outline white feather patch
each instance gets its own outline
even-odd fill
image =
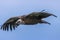
[[[25,22],[21,20],[23,19],[18,19],[16,23],[23,24]]]

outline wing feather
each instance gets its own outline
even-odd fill
[[[56,15],[46,12],[32,12],[32,13],[26,16],[26,18],[33,19],[39,19],[46,18],[50,16],[58,17]]]
[[[9,19],[1,26],[1,30],[2,29],[6,31],[7,30],[8,32],[9,28],[12,32],[12,29],[15,29],[17,24],[16,25],[16,21],[20,18],[16,17],[14,17]]]

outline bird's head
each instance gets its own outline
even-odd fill
[[[24,22],[21,18],[17,20],[16,23],[17,24],[24,24]]]

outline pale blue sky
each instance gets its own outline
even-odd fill
[[[28,14],[35,11],[36,13],[36,11],[40,11],[44,9],[48,12],[49,12],[58,16],[58,18],[51,17],[44,19],[51,23],[51,25],[44,24],[30,25],[23,25],[17,26],[19,27],[15,29],[17,30],[13,30],[11,33],[11,31],[7,32],[7,31],[0,30],[0,40],[60,40],[60,0],[0,0],[0,25],[2,25],[5,21],[11,17],[16,16],[17,16],[21,15],[19,16],[23,15]]]

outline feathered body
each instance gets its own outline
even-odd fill
[[[17,26],[21,25],[19,24],[26,25],[32,25],[40,23],[51,24],[48,22],[41,19],[46,18],[50,16],[58,17],[56,15],[46,12],[40,11],[42,12],[33,12],[27,15],[25,15],[14,17],[9,18],[1,27],[1,29],[9,31],[7,30],[11,30],[12,32],[12,29],[16,30],[14,29],[18,27]]]

